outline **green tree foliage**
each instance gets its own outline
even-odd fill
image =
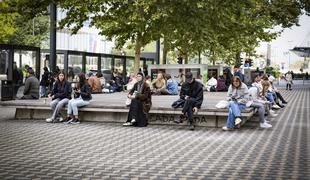
[[[6,43],[8,42],[8,38],[16,31],[15,26],[15,19],[17,15],[17,13],[8,13],[4,14],[0,13],[0,43]],[[2,2],[0,2],[0,9],[3,9],[8,7],[8,5],[6,3]]]
[[[11,0],[11,8],[32,16],[46,12],[46,8],[49,3],[56,3],[67,11],[67,16],[60,23],[61,28],[66,27],[71,29],[74,34],[83,26],[85,21],[89,21],[91,26],[94,26],[101,30],[100,34],[104,35],[110,39],[115,38],[117,42],[118,47],[122,47],[125,43],[129,41],[134,44],[135,54],[135,72],[137,72],[140,58],[141,48],[147,44],[160,38],[164,39],[165,48],[172,50],[177,49],[186,57],[192,54],[198,54],[198,52],[209,55],[214,62],[220,59],[226,59],[227,63],[238,63],[240,54],[244,52],[254,52],[254,48],[258,45],[260,41],[270,41],[276,37],[282,32],[283,28],[287,28],[298,24],[298,18],[304,12],[309,15],[310,5],[310,0],[232,0],[228,1],[210,0],[147,0],[86,0],[82,1],[76,0],[48,0],[44,1],[40,0]],[[271,31],[275,26],[282,27],[279,31]]]
[[[18,16],[15,21],[15,26],[16,30],[15,33],[10,36],[9,39],[8,43],[13,44],[25,45],[41,47],[43,42],[48,38],[49,23],[48,18],[47,16],[43,16],[35,17],[34,19],[30,20],[22,16]]]

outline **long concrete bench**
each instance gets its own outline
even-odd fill
[[[125,102],[126,96],[118,94],[110,96],[98,95],[94,95],[93,102],[85,107],[79,108],[79,115],[82,121],[114,122],[123,123],[127,118],[129,108],[124,105],[124,103],[115,103],[115,101],[121,102]],[[0,102],[0,106],[16,108],[15,119],[45,119],[51,116],[52,112],[49,105],[50,101],[45,99],[41,99],[37,100],[26,100],[4,101]],[[173,124],[174,119],[179,117],[181,110],[180,108],[174,109],[170,107],[170,104],[179,97],[173,96],[153,96],[152,99],[153,105],[150,111],[149,122],[151,124]],[[221,97],[215,98],[210,98],[205,101],[202,107],[194,117],[197,126],[216,127],[221,127],[225,125],[228,113],[228,109],[218,109],[213,106],[221,99]],[[244,121],[244,122],[252,117],[255,112],[253,108],[243,110],[241,115]],[[64,109],[62,114],[66,114],[66,109]]]

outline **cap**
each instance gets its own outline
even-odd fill
[[[34,74],[34,70],[30,67],[28,69],[27,67],[27,72],[30,74]]]
[[[190,83],[191,82],[193,78],[193,74],[191,72],[187,72],[185,76],[186,80],[186,82]]]

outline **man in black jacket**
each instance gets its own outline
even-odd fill
[[[202,84],[198,82],[193,78],[193,74],[191,72],[187,72],[185,76],[186,80],[186,82],[182,84],[180,95],[180,98],[185,100],[185,103],[181,113],[183,113],[178,120],[175,120],[176,123],[182,123],[184,119],[188,118],[189,129],[194,131],[193,113],[196,113],[201,106],[201,105],[203,101],[203,89]]]

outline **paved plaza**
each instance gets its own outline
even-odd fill
[[[264,130],[258,128],[258,122],[255,117],[240,129],[232,132],[224,132],[218,128],[197,127],[193,132],[181,126],[151,125],[145,128],[123,127],[118,123],[106,123],[84,122],[79,125],[51,124],[46,123],[42,120],[14,120],[14,110],[0,107],[0,179],[229,179],[310,179],[310,83],[303,84],[298,82],[292,91],[280,90],[289,103],[286,107],[278,111],[279,115],[271,120],[272,129]]]

